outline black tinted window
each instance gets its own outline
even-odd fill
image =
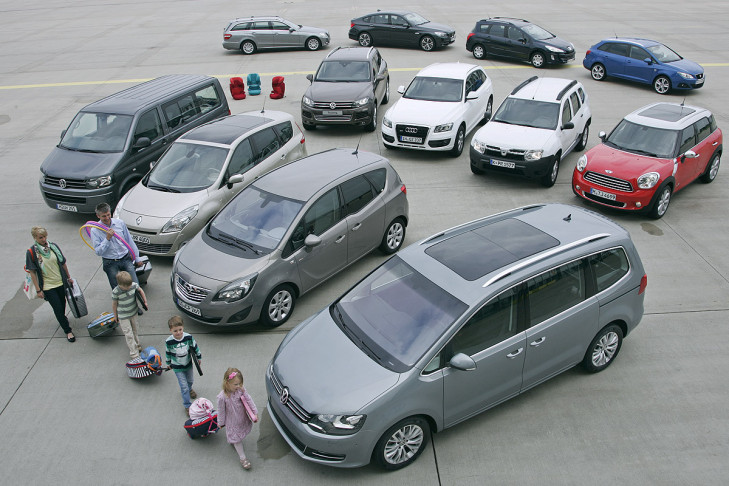
[[[622,248],[616,248],[599,253],[590,257],[589,262],[596,280],[596,291],[600,292],[610,287],[628,273],[629,267],[627,256]]]
[[[344,200],[344,212],[343,217],[356,213],[368,204],[374,197],[371,185],[364,176],[358,176],[341,184],[340,186]]]
[[[533,326],[542,322],[583,301],[586,295],[582,261],[578,261],[551,270],[531,279],[527,283],[528,287],[527,292],[529,300],[529,310],[530,314],[529,325]]]
[[[506,26],[501,24],[495,24],[490,27],[490,28],[488,32],[490,35],[500,37],[505,37]]]
[[[629,53],[630,58],[638,60],[643,60],[652,57],[645,50],[637,46],[630,46],[630,55]]]
[[[382,192],[385,186],[386,182],[386,169],[382,168],[366,173],[365,176],[373,186],[376,193]]]
[[[235,31],[244,30],[250,30],[251,24],[250,22],[244,22],[246,23],[242,23],[238,24],[231,29],[231,30]]]
[[[710,122],[708,118],[703,118],[695,123],[696,130],[697,134],[697,144],[706,138],[712,133],[711,126]]]
[[[678,155],[682,155],[683,154],[690,149],[695,145],[695,136],[693,124],[681,131],[680,140],[680,145]]]
[[[599,49],[609,53],[624,56],[628,56],[628,45],[624,44],[616,43],[609,43],[600,47]]]
[[[452,354],[463,353],[471,356],[517,334],[517,300],[515,291],[511,288],[477,311],[458,332],[451,341]]]
[[[236,148],[231,158],[228,168],[228,175],[241,174],[253,167],[254,163],[254,154],[249,140],[244,138]]]
[[[153,109],[141,115],[139,119],[135,130],[133,142],[134,144],[140,137],[146,137],[153,141],[157,138],[162,135],[162,128],[157,110]],[[122,134],[126,137],[126,132]]]
[[[321,197],[313,204],[302,218],[297,225],[287,246],[284,257],[303,246],[306,236],[313,234],[319,236],[336,224],[341,218],[339,195],[336,188],[329,191]]]
[[[193,94],[188,94],[178,99],[163,106],[163,109],[168,127],[173,129],[186,123],[200,113],[200,111],[196,103]]]
[[[279,149],[281,145],[277,136],[272,128],[267,128],[253,134],[248,138],[250,139],[255,151],[254,163],[256,164],[265,159]]]
[[[278,133],[280,141],[282,145],[288,142],[293,136],[293,129],[292,125],[290,121],[286,121],[277,125],[276,129]]]

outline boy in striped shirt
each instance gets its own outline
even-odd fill
[[[191,400],[197,398],[196,392],[192,389],[193,381],[193,373],[191,353],[194,353],[199,362],[202,358],[198,345],[194,338],[189,334],[184,332],[183,321],[179,314],[169,319],[168,325],[172,335],[167,338],[165,342],[166,352],[166,364],[175,372],[180,388],[183,404],[188,414],[191,403]]]
[[[148,306],[145,293],[126,271],[119,271],[116,276],[118,285],[112,291],[112,307],[115,319],[119,324],[125,336],[127,345],[132,359],[138,358],[142,347],[139,342],[136,320],[139,308],[138,307],[136,293],[138,291],[145,305]]]

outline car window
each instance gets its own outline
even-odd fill
[[[341,218],[341,206],[338,192],[336,188],[329,191],[319,198],[307,211],[297,225],[293,232],[284,254],[284,258],[290,254],[303,246],[306,236],[313,234],[319,236],[336,224]]]
[[[251,135],[249,138],[255,150],[254,164],[257,164],[265,159],[275,152],[280,148],[281,144],[276,134],[272,128],[267,128]]]
[[[392,25],[404,26],[405,27],[409,26],[409,23],[403,18],[399,16],[395,15],[390,15],[390,21]]]
[[[547,102],[516,98],[507,97],[500,106],[493,118],[494,121],[523,126],[553,130],[557,128],[560,112],[560,104],[555,102]]]
[[[507,31],[509,39],[518,41],[519,40],[525,38],[525,37],[521,30],[513,26],[509,26]]]
[[[229,176],[235,174],[242,174],[255,165],[254,160],[254,153],[249,139],[244,139],[239,144],[234,151],[228,166],[228,170],[227,172]]]
[[[371,185],[365,177],[360,175],[342,183],[340,186],[344,201],[342,217],[357,213],[375,198]]]
[[[717,125],[715,121],[713,114],[712,113],[709,117],[711,129],[711,133],[712,133],[717,129]]]
[[[383,169],[377,169],[364,174],[365,176],[373,186],[376,193],[380,193],[384,190],[386,182],[386,169],[382,168]]]
[[[123,151],[133,119],[131,115],[122,115],[102,113],[79,112],[69,126],[59,145],[68,149],[102,153]]]
[[[372,72],[369,61],[361,61],[331,60],[322,62],[315,77],[315,81],[332,82],[364,82],[371,81]]]
[[[584,90],[580,87],[578,90],[579,96],[582,102],[584,102],[586,96]]]
[[[403,94],[403,98],[429,101],[456,102],[462,101],[463,91],[464,88],[462,80],[447,78],[441,78],[420,76],[416,76]]]
[[[666,158],[675,156],[674,151],[679,144],[677,140],[679,133],[677,130],[669,129],[662,129],[634,123],[623,119],[610,134],[605,143],[611,147],[648,156]]]
[[[478,27],[478,32],[486,34],[489,29],[490,25],[488,24],[480,24]]]
[[[168,127],[172,129],[176,128],[185,124],[197,116],[201,111],[196,101],[196,97],[192,94],[188,94],[178,99],[163,106],[163,110],[166,118]]]
[[[462,353],[472,356],[516,334],[517,330],[517,297],[515,289],[509,289],[484,306],[476,312],[456,334],[451,341],[451,349],[453,354]]]
[[[589,257],[588,261],[596,280],[596,292],[602,292],[620,280],[629,270],[629,264],[626,254],[622,248],[614,248],[616,249],[607,250]]]
[[[575,90],[575,92],[572,92],[570,96],[570,100],[572,104],[573,110],[576,114],[579,110],[581,106],[581,102],[579,98],[578,94]]]
[[[163,132],[159,116],[155,108],[145,113],[140,116],[134,133],[133,143],[136,143],[139,138],[146,137],[151,141],[153,141],[162,135]],[[122,135],[126,138],[126,132]]]
[[[378,14],[371,16],[369,22],[371,22],[377,24],[389,24],[389,15],[387,14]]]
[[[541,40],[545,40],[550,39],[555,37],[555,35],[548,31],[534,24],[528,24],[523,26],[523,31],[534,39]]]
[[[244,22],[246,23],[241,23],[234,26],[231,30],[235,31],[244,30],[250,30],[251,24],[251,22]]]
[[[283,30],[287,31],[289,30],[289,26],[288,25],[281,22],[273,21],[271,23],[272,30]]]
[[[571,111],[569,99],[565,99],[562,108],[562,124],[569,122],[572,118],[572,113]]]
[[[200,113],[203,114],[213,109],[221,104],[221,99],[219,93],[212,84],[195,92],[194,96],[195,98],[195,103]]]
[[[529,325],[534,326],[576,305],[584,300],[586,296],[583,266],[583,260],[570,263],[548,271],[527,281],[527,293],[529,301]]]
[[[600,47],[599,50],[601,50],[614,54],[627,57],[628,53],[628,45],[620,43],[609,43]]]
[[[696,129],[697,137],[697,144],[705,139],[712,133],[711,126],[710,122],[708,118],[702,118],[694,124]]]
[[[679,148],[678,155],[682,155],[683,154],[690,149],[695,145],[695,134],[693,125],[692,125],[683,129],[680,134],[680,144]]]
[[[286,144],[293,136],[293,129],[292,125],[290,121],[286,121],[279,124],[275,127],[282,145]]]
[[[630,46],[629,57],[633,59],[640,60],[644,60],[647,58],[651,58],[647,51],[640,47],[636,46]]]
[[[665,63],[669,62],[673,62],[684,59],[674,51],[662,44],[658,44],[647,48],[657,60]]]
[[[506,26],[502,24],[493,24],[489,30],[488,33],[493,36],[498,37],[505,37],[506,35],[505,30],[506,32]]]
[[[253,23],[252,29],[255,30],[271,30],[270,26],[268,21],[257,21]]]
[[[172,144],[155,165],[153,169],[143,182],[145,186],[151,189],[185,193],[200,191],[212,185],[218,178],[229,153],[228,149],[200,144],[186,143],[178,140]]]

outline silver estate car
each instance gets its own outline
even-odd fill
[[[206,224],[222,207],[251,182],[277,166],[307,155],[305,137],[290,114],[277,111],[256,111],[225,117],[189,131],[172,144],[147,175],[120,200],[114,216],[125,221],[140,251],[151,255],[172,256]]]
[[[408,221],[408,204],[405,185],[387,159],[375,154],[349,149],[333,149],[286,164],[256,180],[241,192],[175,256],[171,278],[173,299],[179,309],[196,321],[214,325],[245,324],[258,320],[271,328],[283,324],[291,315],[297,298],[378,247],[386,254],[395,253],[402,246]]]
[[[421,454],[431,433],[450,427],[533,387],[581,362],[588,372],[598,372],[609,366],[618,354],[623,339],[641,322],[647,277],[627,230],[594,212],[558,203],[519,208],[455,227],[406,247],[368,275],[331,305],[299,324],[282,341],[266,372],[269,415],[284,438],[300,458],[338,467],[359,467],[373,461],[389,470],[405,467]]]
[[[245,54],[252,54],[261,49],[282,48],[303,48],[314,51],[329,45],[330,36],[327,30],[316,27],[303,26],[277,16],[253,16],[244,18],[238,18],[231,21],[224,30],[222,44],[225,49],[232,50],[240,50]]]

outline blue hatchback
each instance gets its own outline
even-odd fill
[[[660,94],[666,94],[672,89],[697,89],[703,86],[705,81],[704,70],[699,64],[685,59],[666,46],[658,42],[646,39],[634,38],[617,38],[605,39],[591,47],[586,53],[583,66],[590,71],[593,79],[601,81],[610,76],[652,85],[656,92]]]

